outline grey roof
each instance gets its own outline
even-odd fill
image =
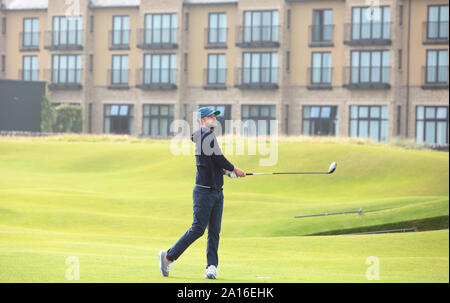
[[[9,10],[44,9],[48,9],[48,0],[2,0],[4,9]],[[139,7],[141,0],[90,0],[90,6],[100,8],[105,7]],[[237,4],[239,0],[184,0],[182,4],[189,5],[206,5],[213,4]]]
[[[237,4],[238,2],[238,0],[185,0],[183,1],[185,5],[200,5],[217,4]]]
[[[4,0],[3,3],[5,9],[15,10],[28,9],[47,9],[48,5],[48,0]]]
[[[141,1],[139,0],[91,0],[90,6],[94,7],[139,7]]]

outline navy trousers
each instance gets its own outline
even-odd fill
[[[192,225],[167,252],[167,256],[171,259],[175,260],[179,258],[184,251],[196,240],[204,234],[206,228],[208,228],[207,251],[207,266],[213,265],[217,267],[218,265],[218,255],[219,235],[221,228],[221,224],[223,209],[223,194],[222,190],[202,188],[202,187],[195,186],[193,192],[193,221]]]

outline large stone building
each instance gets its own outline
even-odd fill
[[[47,81],[50,99],[54,103],[77,103],[83,107],[84,133],[124,133],[143,136],[169,136],[171,120],[186,119],[192,126],[192,112],[201,105],[217,106],[224,113],[220,120],[264,121],[255,131],[261,133],[271,131],[269,120],[278,120],[278,133],[287,135],[360,136],[383,142],[399,135],[432,145],[448,145],[449,118],[448,113],[448,2],[443,0],[202,0],[73,0],[69,1],[55,0],[3,0],[0,16],[1,20],[0,47],[1,63],[0,78]]]

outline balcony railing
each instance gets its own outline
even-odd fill
[[[129,69],[109,69],[108,72],[108,88],[113,89],[128,89],[129,87]]]
[[[206,28],[204,32],[204,43],[205,49],[223,49],[227,48],[228,34],[228,28]]]
[[[447,21],[445,22],[424,22],[422,28],[423,44],[427,45],[436,44],[440,45],[449,43],[449,22]]]
[[[45,49],[54,50],[83,50],[83,30],[69,30],[65,31],[45,31]]]
[[[176,81],[177,69],[138,69],[136,77],[137,81],[136,87],[146,90],[172,90],[177,88]]]
[[[137,30],[137,47],[143,49],[178,49],[177,36],[178,28],[167,28],[149,29],[141,28]]]
[[[39,79],[39,69],[25,69],[27,70],[20,69],[18,73],[18,79],[20,79],[24,81],[38,81]]]
[[[218,68],[220,69],[204,69],[203,73],[203,77],[204,89],[226,89],[226,87],[227,69],[223,68],[222,69]]]
[[[279,32],[280,26],[238,26],[236,32],[236,46],[244,48],[250,48],[273,47],[280,47],[279,38]]]
[[[307,88],[311,90],[319,90],[323,89],[325,90],[332,89],[332,77],[333,69],[332,67],[328,67],[314,68],[311,67],[307,69],[307,75],[308,83]]]
[[[372,22],[370,23],[348,23],[344,24],[344,44],[354,46],[381,45],[392,45],[391,34],[391,23],[387,22]]]
[[[236,68],[235,73],[236,73],[235,77],[236,81],[235,87],[242,89],[279,89],[278,80],[278,76],[279,68]]]
[[[449,89],[449,66],[422,66],[422,89]]]
[[[330,47],[334,45],[334,25],[310,25],[309,28],[309,46],[312,47]]]
[[[20,45],[19,47],[21,51],[39,51],[40,33],[38,32],[21,32],[20,35],[19,41]]]
[[[51,90],[77,90],[82,89],[82,79],[83,69],[48,69],[44,72],[46,72],[46,77],[50,82],[48,88]]]
[[[112,50],[126,50],[130,49],[130,30],[110,30],[109,33],[109,49]]]
[[[344,87],[350,89],[387,89],[391,88],[390,81],[390,73],[391,67],[368,66],[370,67],[344,67]]]

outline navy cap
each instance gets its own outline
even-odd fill
[[[212,108],[208,107],[202,107],[197,110],[197,119],[200,119],[205,117],[210,116],[213,114],[217,115],[216,116],[220,115],[221,112],[219,111],[214,111]]]

